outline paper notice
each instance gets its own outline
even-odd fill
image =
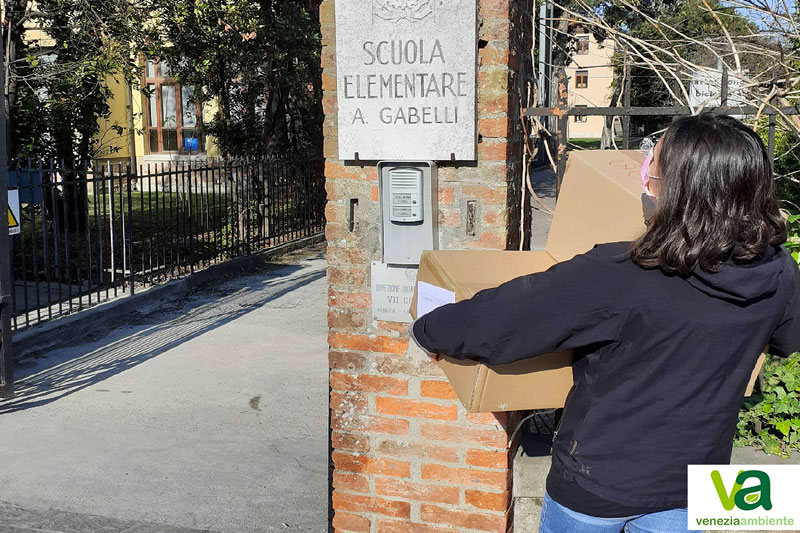
[[[417,304],[417,317],[420,317],[441,306],[450,303],[455,303],[455,293],[451,291],[442,288],[422,281],[418,281]]]

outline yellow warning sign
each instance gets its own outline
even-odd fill
[[[9,235],[20,234],[20,212],[19,193],[18,189],[10,189],[8,192],[8,221]]]
[[[12,211],[10,207],[8,209],[8,224],[10,230],[19,226],[19,224]]]

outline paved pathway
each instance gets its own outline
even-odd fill
[[[296,256],[287,264],[251,271],[196,290],[174,301],[165,301],[125,318],[104,338],[51,351],[43,358],[26,361],[17,376],[17,398],[0,404],[0,531],[73,531],[178,532],[194,530],[237,531],[327,531],[327,396],[325,263],[320,248],[312,254]]]
[[[541,204],[534,199],[532,203],[531,234],[530,250],[541,250],[545,248],[552,219],[552,213],[545,210]],[[555,173],[550,169],[546,167],[536,170],[531,174],[530,179],[533,189],[538,197],[551,211],[555,211]]]

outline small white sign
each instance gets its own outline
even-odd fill
[[[800,526],[800,508],[798,504],[797,485],[800,480],[800,465],[688,465],[688,530],[797,530]]]
[[[455,292],[421,281],[418,282],[417,307],[417,316],[420,317],[432,311],[437,308],[450,303],[455,303]]]
[[[19,234],[21,230],[20,225],[21,220],[20,211],[19,193],[18,189],[8,189],[8,221],[9,235],[14,235]]]
[[[696,107],[711,107],[721,105],[722,72],[718,70],[703,72],[694,70],[690,76],[689,99],[689,105]],[[743,79],[734,73],[730,73],[728,81],[728,96],[727,105],[734,106],[746,106],[750,104]]]
[[[371,283],[372,315],[374,320],[379,320],[406,323],[412,323],[410,308],[413,296],[415,279],[417,274],[417,269],[413,268],[390,266],[378,261],[373,261],[371,265]]]

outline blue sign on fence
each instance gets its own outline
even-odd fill
[[[8,170],[8,187],[11,188],[19,187],[19,201],[24,204],[29,204],[34,203],[39,205],[42,201],[42,172],[37,170],[27,171]]]

